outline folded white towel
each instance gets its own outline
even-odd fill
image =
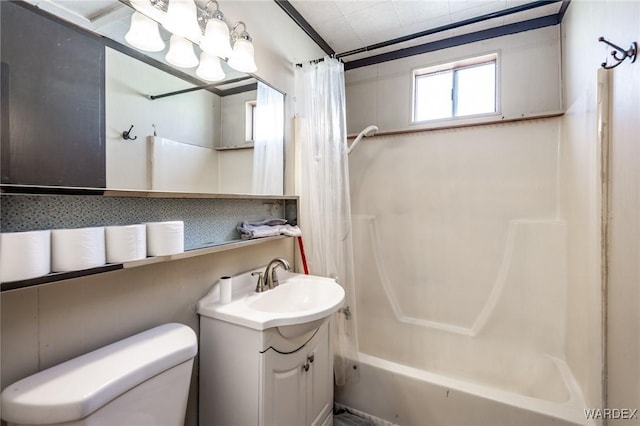
[[[286,223],[286,220],[282,219],[271,219],[259,222],[248,222],[244,221],[237,226],[237,229],[240,233],[242,239],[258,238],[281,235],[294,236],[301,236],[301,232],[298,226],[293,226]]]
[[[277,218],[273,218],[271,219],[266,219],[262,221],[248,222],[242,222],[249,224],[247,225],[256,226],[266,225],[270,226],[279,225],[283,225],[287,224],[288,221],[285,219]]]

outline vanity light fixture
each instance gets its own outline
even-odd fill
[[[194,0],[170,0],[168,6],[166,15],[162,24],[171,33],[190,40],[196,43],[200,41],[202,34],[198,20],[198,11]]]
[[[217,78],[222,74],[219,60],[215,61],[207,56],[214,56],[227,61],[228,65],[240,72],[253,73],[257,71],[254,55],[254,47],[245,23],[238,21],[230,32],[223,13],[220,10],[217,0],[209,0],[204,9],[198,7],[194,0],[119,0],[132,6],[136,11],[132,17],[130,30],[125,38],[128,43],[141,50],[152,51],[160,51],[165,46],[159,36],[157,23],[161,23],[165,29],[172,33],[169,51],[166,56],[166,60],[177,67],[190,68],[198,66],[198,59],[193,51],[193,44],[198,44],[206,56],[201,55],[201,60],[206,58],[207,64],[198,69],[197,76],[206,75],[210,78]],[[150,21],[155,21],[155,26],[146,22],[144,28],[141,23],[142,19],[137,15],[142,15]],[[215,10],[209,11],[212,4],[216,6]],[[158,39],[162,44],[161,48]]]
[[[198,65],[198,59],[195,54],[193,48],[193,44],[188,40],[178,35],[173,34],[170,39],[170,47],[165,59],[171,64],[183,68],[192,68]]]
[[[207,4],[205,8],[206,17],[207,21],[204,36],[201,40],[200,45],[201,49],[209,54],[224,58],[230,58],[232,51],[230,40],[229,27],[228,27],[223,13],[219,10],[219,6],[217,0],[210,0]],[[214,3],[217,9],[213,12],[209,12],[209,6]]]
[[[144,51],[155,52],[163,50],[165,47],[165,42],[161,39],[159,31],[158,23],[137,11],[132,14],[130,28],[125,37],[125,39],[128,43],[137,48]]]
[[[220,60],[217,56],[208,54],[207,52],[203,51],[200,56],[200,64],[196,71],[196,75],[206,81],[210,81],[212,82],[224,80],[225,74],[220,64]]]
[[[231,36],[233,43],[233,51],[227,63],[233,68],[239,71],[247,73],[254,73],[257,69],[254,58],[254,49],[251,36],[249,34],[246,30],[246,24],[240,20],[233,28]],[[237,31],[239,25],[243,25],[243,30],[241,33]]]
[[[128,4],[134,8],[134,9],[158,23],[162,24],[166,16],[167,6],[167,0],[128,0]]]

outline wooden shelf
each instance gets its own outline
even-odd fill
[[[151,257],[135,261],[115,264],[108,264],[103,266],[82,270],[58,273],[53,273],[43,276],[30,279],[17,281],[0,283],[0,292],[10,291],[15,290],[62,281],[70,279],[105,273],[117,270],[133,268],[143,266],[206,255],[264,243],[292,237],[282,235],[280,236],[268,237],[244,240],[235,240],[204,247],[188,250],[182,253],[172,255]]]

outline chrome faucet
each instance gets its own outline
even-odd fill
[[[281,258],[275,258],[270,261],[265,269],[264,273],[260,272],[253,272],[252,275],[258,275],[258,281],[255,292],[262,292],[271,289],[275,288],[279,283],[277,274],[276,269],[280,266],[286,271],[290,270],[290,266],[289,262],[285,259]]]

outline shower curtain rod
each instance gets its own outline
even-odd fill
[[[149,100],[154,100],[186,93],[212,88],[223,85],[231,84],[247,80],[253,78],[253,76],[245,76],[247,77],[242,77],[205,85],[166,93],[161,94],[157,95],[148,95]]]
[[[321,58],[315,59],[312,60],[309,60],[308,63],[312,65],[315,64],[317,64],[324,61],[325,59],[325,57]],[[336,59],[341,62],[344,63],[341,58],[339,58],[334,54],[330,54],[332,55],[326,55],[333,59]],[[296,67],[300,68],[303,67],[303,64],[301,63],[297,63],[296,66]]]
[[[517,6],[507,9],[487,14],[446,25],[400,37],[371,45],[341,53],[336,54],[336,58],[340,58],[370,51],[426,36],[472,24],[525,11],[559,2],[563,0],[539,0],[532,2]]]
[[[561,14],[571,0],[538,0],[532,2],[513,7],[503,10],[487,14],[446,25],[404,36],[367,46],[349,51],[332,55],[331,56],[340,60],[345,57],[374,50],[408,41],[473,24],[496,18],[502,17],[560,2],[563,2]],[[312,63],[324,60],[321,58],[309,62]],[[303,66],[300,64],[295,64],[299,67]]]

